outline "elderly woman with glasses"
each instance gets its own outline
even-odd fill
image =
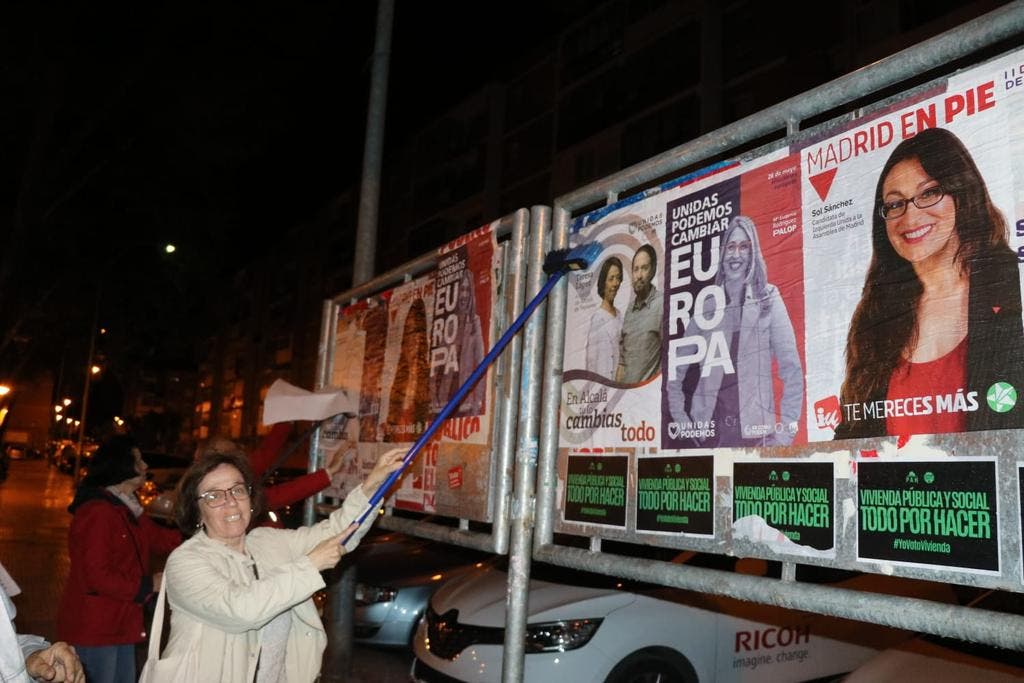
[[[318,673],[327,638],[311,596],[325,585],[320,572],[335,566],[346,551],[353,549],[377,515],[370,515],[358,529],[353,523],[368,504],[368,498],[390,473],[400,468],[404,450],[396,449],[383,454],[362,485],[350,492],[343,506],[317,525],[293,530],[249,527],[263,505],[263,495],[242,451],[206,451],[180,480],[175,512],[179,528],[191,537],[170,555],[165,570],[167,601],[172,608],[171,633],[162,661],[194,658],[198,663],[197,680],[225,682],[313,681]],[[345,547],[340,543],[349,532],[354,535]]]
[[[897,144],[883,168],[876,187],[872,235],[873,252],[861,298],[851,321],[846,350],[846,377],[841,389],[844,417],[835,438],[942,433],[1024,426],[1024,408],[1013,400],[1024,382],[1020,280],[1017,255],[1008,245],[1006,221],[994,205],[979,170],[963,143],[947,129],[929,129]],[[952,410],[938,408],[939,397],[953,397]],[[880,405],[900,408],[883,414]]]

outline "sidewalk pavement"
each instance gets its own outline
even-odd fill
[[[0,484],[0,561],[21,587],[23,593],[13,599],[18,611],[16,622],[19,632],[41,635],[51,640],[55,639],[57,610],[68,572],[67,535],[72,516],[66,510],[73,496],[71,477],[62,473],[42,460],[18,460],[12,462],[8,478]],[[386,651],[356,646],[350,681],[354,683],[401,683],[407,681],[412,655],[405,651]]]

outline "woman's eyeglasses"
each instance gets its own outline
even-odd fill
[[[907,209],[908,204],[913,203],[918,209],[922,209],[930,207],[936,204],[944,198],[944,192],[940,186],[937,185],[926,189],[915,196],[905,199],[900,199],[884,202],[880,205],[879,210],[880,215],[886,220],[890,220],[898,218],[904,215]]]
[[[227,495],[230,494],[235,501],[249,499],[251,492],[250,487],[244,484],[238,484],[228,489],[215,489],[207,491],[198,496],[198,500],[203,501],[208,507],[213,508],[223,506],[227,501]]]

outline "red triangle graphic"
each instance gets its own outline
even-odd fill
[[[992,309],[994,313],[994,314],[998,314],[1000,312],[1001,308],[1001,306],[993,306]]]
[[[833,168],[813,176],[809,176],[809,180],[822,201],[826,199],[838,168]]]

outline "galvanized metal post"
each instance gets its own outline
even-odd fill
[[[388,79],[394,4],[393,0],[378,0],[378,12],[367,120],[353,272],[353,285],[363,284],[374,275],[378,226],[378,213]]]
[[[504,392],[499,401],[497,441],[493,452],[496,460],[494,478],[495,483],[492,513],[493,524],[492,533],[494,544],[493,551],[502,554],[508,552],[509,538],[509,523],[513,483],[513,465],[515,456],[516,432],[519,423],[520,389],[519,383],[524,335],[516,335],[510,343],[501,362],[505,371]],[[505,281],[504,298],[508,300],[510,314],[513,318],[518,316],[523,309],[527,284],[529,257],[526,241],[529,229],[530,212],[522,208],[514,214],[511,240],[506,245],[505,262],[511,264]]]
[[[502,679],[504,683],[522,682],[525,650],[525,637],[528,613],[528,591],[534,510],[534,481],[537,458],[537,437],[539,425],[539,400],[543,353],[542,342],[545,325],[545,304],[541,304],[525,328],[523,363],[520,378],[520,412],[515,467],[515,484],[511,518],[508,585],[506,603],[506,623],[503,658]],[[534,206],[531,210],[531,238],[528,261],[532,266],[529,274],[528,297],[532,298],[541,288],[544,275],[540,266],[543,262],[547,228],[550,221],[550,208]]]
[[[557,484],[557,461],[559,434],[559,420],[565,328],[566,288],[564,284],[552,291],[548,298],[548,325],[543,363],[543,393],[541,399],[541,425],[538,470],[536,477],[536,521],[534,543],[536,549],[552,542],[553,534],[554,497]],[[569,212],[556,206],[553,213],[550,242],[551,249],[563,249],[568,243]]]

